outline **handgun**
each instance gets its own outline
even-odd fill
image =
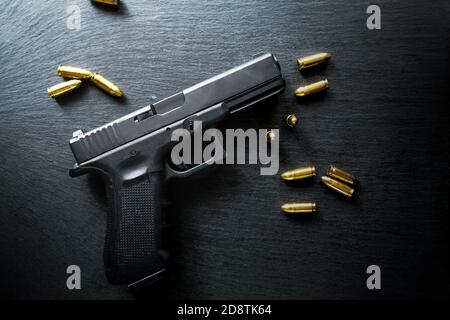
[[[180,127],[192,131],[192,121],[202,121],[202,125],[208,127],[237,113],[260,101],[272,96],[282,91],[285,85],[277,59],[274,55],[267,53],[191,87],[88,132],[80,130],[74,132],[69,144],[76,161],[69,174],[73,177],[92,172],[100,175],[105,183],[108,208],[104,255],[105,274],[110,284],[136,286],[153,282],[164,275],[168,259],[168,254],[163,245],[161,229],[163,225],[162,204],[168,201],[164,186],[168,179],[187,176],[206,167],[204,162],[184,170],[170,165],[169,153],[175,142],[171,140],[171,133]]]

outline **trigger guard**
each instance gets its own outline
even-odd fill
[[[198,172],[203,169],[214,163],[215,158],[213,157],[205,161],[200,164],[196,165],[196,166],[186,170],[182,171],[178,171],[172,168],[169,164],[170,163],[166,163],[166,171],[165,169],[166,175],[166,179],[177,178],[182,178],[190,176],[195,173]]]

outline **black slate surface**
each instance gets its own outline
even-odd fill
[[[67,143],[73,131],[82,128],[91,129],[246,61],[258,53],[273,52],[279,58],[288,87],[280,96],[222,125],[229,128],[277,128],[283,115],[296,112],[302,121],[294,131],[281,130],[280,171],[313,163],[322,174],[331,162],[359,176],[362,183],[355,200],[348,201],[324,188],[317,177],[313,182],[293,187],[281,182],[279,176],[259,176],[259,165],[216,166],[189,180],[171,183],[170,246],[172,255],[170,277],[160,296],[167,298],[229,298],[316,299],[448,297],[448,33],[449,7],[447,1],[380,1],[382,30],[366,29],[368,1],[130,1],[123,1],[119,11],[112,11],[85,1],[27,1],[4,1],[0,14],[0,297],[41,299],[134,298],[125,288],[110,286],[104,277],[102,257],[106,216],[105,194],[97,177],[70,178],[67,173],[74,160]],[[86,67],[102,73],[123,88],[127,98],[118,100],[88,85],[56,101],[48,97],[45,88],[60,81],[55,72],[58,64]],[[287,200],[315,200],[322,210],[314,219],[291,220],[280,213],[279,206]],[[301,75],[296,69],[295,58],[320,51],[332,51],[333,57],[329,65]],[[296,86],[327,77],[332,88],[325,94],[303,101],[292,96]],[[67,290],[65,270],[70,263],[82,267],[82,290]],[[375,263],[382,269],[382,291],[366,290],[366,268]],[[69,30],[66,25],[68,6],[77,4],[81,10],[81,30]]]

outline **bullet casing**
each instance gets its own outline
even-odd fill
[[[327,173],[329,176],[334,178],[351,185],[353,186],[357,184],[358,183],[358,179],[356,177],[349,173],[333,165],[330,165],[328,169]]]
[[[95,72],[91,78],[91,80],[95,85],[114,96],[121,97],[123,94],[119,87],[115,85],[110,81],[105,78],[101,75]]]
[[[109,5],[114,6],[118,6],[120,1],[121,0],[92,0],[93,2]]]
[[[296,115],[294,114],[289,114],[291,115],[286,116],[283,123],[287,126],[290,127],[295,127],[297,124],[298,123],[298,119]]]
[[[78,88],[82,83],[82,81],[77,79],[72,80],[66,81],[50,87],[47,90],[49,96],[55,98]]]
[[[281,206],[281,210],[286,213],[310,213],[318,211],[318,209],[315,202],[289,202],[287,203],[286,203]]]
[[[307,167],[299,168],[287,171],[282,173],[281,176],[282,179],[287,181],[304,179],[307,178],[312,177],[316,175],[316,170],[314,166],[309,166],[311,167]]]
[[[304,86],[300,87],[295,91],[295,95],[299,97],[307,96],[308,95],[325,90],[329,88],[329,84],[327,79]]]
[[[339,181],[334,179],[327,176],[323,176],[322,178],[322,182],[328,187],[333,190],[347,197],[351,198],[354,192],[353,188]]]
[[[297,63],[299,70],[301,70],[318,65],[327,61],[331,58],[331,54],[329,53],[320,53],[312,55],[306,57],[298,58]]]
[[[57,72],[58,76],[66,78],[77,79],[91,79],[93,75],[93,73],[89,70],[75,67],[67,66],[58,66]]]

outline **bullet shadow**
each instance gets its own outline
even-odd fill
[[[310,223],[314,220],[317,220],[318,218],[317,216],[319,212],[315,211],[317,212],[305,213],[283,213],[288,219],[293,221],[298,224],[303,224]]]
[[[318,177],[310,177],[308,178],[296,180],[285,180],[286,185],[292,187],[306,187],[313,186],[316,182],[316,178]]]
[[[330,89],[328,87],[328,89],[315,93],[306,96],[300,97],[295,97],[297,98],[297,102],[304,105],[316,103],[316,102],[326,98],[327,93]]]
[[[325,62],[320,64],[312,67],[300,70],[299,70],[302,75],[306,77],[322,77],[326,78],[323,73],[327,67],[329,63],[328,61]]]
[[[59,106],[61,107],[65,107],[70,105],[74,103],[82,97],[87,94],[88,87],[86,83],[82,83],[78,88],[65,94],[55,98],[54,99]],[[66,78],[65,81],[67,80]]]

